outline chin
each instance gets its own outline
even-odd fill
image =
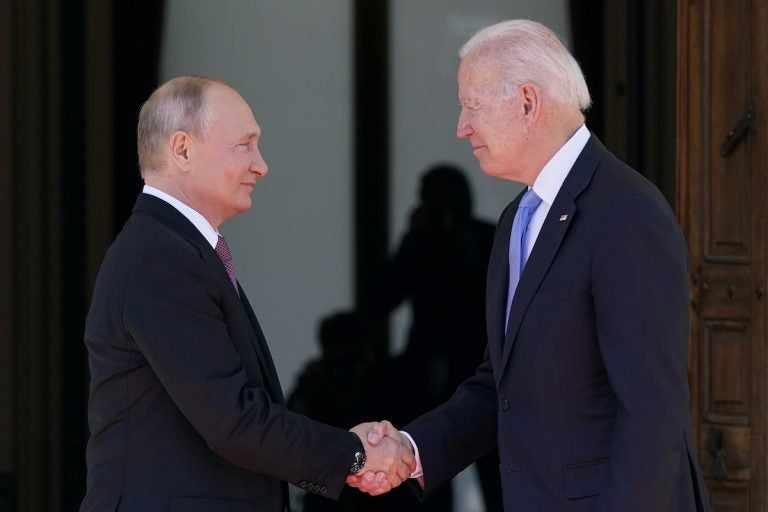
[[[252,205],[252,201],[241,201],[234,205],[232,209],[235,215],[246,213],[250,209]]]
[[[480,164],[480,168],[483,173],[488,176],[493,177],[502,177],[502,174],[498,169]]]

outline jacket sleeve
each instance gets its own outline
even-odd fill
[[[496,446],[497,434],[497,408],[495,387],[492,366],[486,350],[486,357],[473,376],[464,381],[448,401],[402,428],[412,436],[419,451],[422,464],[425,487],[422,497],[427,496],[442,484],[453,477],[472,463],[489,452]]]

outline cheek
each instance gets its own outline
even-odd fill
[[[498,114],[492,113],[488,113],[488,115],[478,117],[476,124],[487,139],[496,140],[501,140],[506,132],[504,119],[499,117]]]
[[[239,185],[248,171],[248,159],[238,155],[230,158],[222,165],[222,183],[232,187]]]
[[[497,143],[498,144],[508,149],[512,149],[517,146],[521,139],[521,135],[515,128],[514,122],[508,119],[497,119],[495,123],[492,132]]]

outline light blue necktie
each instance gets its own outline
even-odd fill
[[[505,327],[508,323],[510,308],[520,276],[527,260],[527,255],[525,249],[525,245],[526,235],[531,218],[538,207],[542,200],[535,193],[531,187],[523,196],[519,204],[512,226],[509,247],[509,279]]]

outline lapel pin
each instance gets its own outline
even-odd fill
[[[559,217],[559,221],[562,222],[566,221],[568,217],[568,215],[567,214],[563,214]]]

